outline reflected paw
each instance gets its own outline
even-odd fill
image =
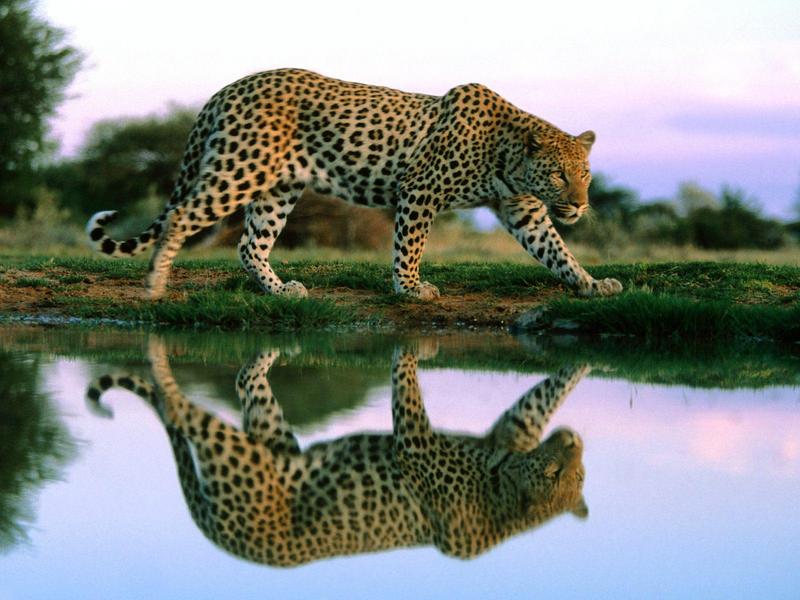
[[[413,339],[399,347],[395,351],[395,356],[404,355],[408,355],[420,360],[429,360],[435,358],[439,352],[439,338],[431,337]]]
[[[304,285],[297,281],[292,280],[283,284],[278,290],[277,294],[283,296],[297,298],[304,298],[308,297],[308,293]]]
[[[150,287],[145,290],[144,299],[150,301],[157,301],[163,299],[166,293],[166,287]]]
[[[262,370],[265,374],[271,367],[274,362],[280,355],[280,351],[276,349],[274,350],[266,351],[262,351],[254,361],[254,365],[258,365],[258,368]]]

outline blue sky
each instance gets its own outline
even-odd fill
[[[473,2],[338,2],[271,3],[230,0],[224,3],[166,2],[109,3],[92,0],[48,0],[39,4],[42,16],[71,32],[71,42],[84,50],[88,59],[52,125],[66,155],[75,151],[91,124],[100,119],[162,112],[173,102],[198,106],[221,86],[250,72],[288,66],[302,67],[340,78],[438,94],[459,83],[482,81],[522,108],[574,133],[593,128],[599,136],[593,152],[593,168],[639,191],[645,199],[673,196],[681,181],[694,181],[715,191],[726,182],[759,199],[768,213],[787,217],[800,187],[800,3],[788,0],[741,2],[672,2],[667,6],[641,2],[565,3]]]

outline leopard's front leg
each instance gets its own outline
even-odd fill
[[[610,296],[622,292],[622,285],[618,280],[609,278],[598,280],[594,278],[580,266],[554,227],[543,202],[530,194],[502,200],[495,211],[502,224],[520,243],[526,251],[582,296]]]
[[[246,433],[266,446],[276,454],[286,453],[294,455],[300,454],[299,445],[284,415],[280,405],[274,396],[268,378],[270,368],[279,355],[279,350],[263,351],[254,359],[240,369],[236,382],[236,389],[242,408],[243,428]]]
[[[403,191],[396,210],[394,228],[393,251],[393,283],[395,292],[424,300],[439,298],[439,290],[428,282],[420,282],[419,271],[419,264],[436,210],[430,205],[429,196],[424,193]]]
[[[501,415],[484,438],[495,448],[518,452],[530,452],[538,446],[543,432],[551,418],[577,384],[591,369],[588,365],[562,367],[557,373],[534,386]]]

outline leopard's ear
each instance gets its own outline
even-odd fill
[[[532,156],[541,150],[542,146],[541,142],[537,138],[537,132],[534,130],[528,130],[524,136],[524,140],[525,152],[528,156]]]
[[[594,132],[590,130],[588,130],[576,136],[577,141],[580,142],[588,154],[590,153],[592,146],[596,140],[596,136]]]

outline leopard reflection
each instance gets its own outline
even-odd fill
[[[418,351],[398,348],[392,366],[392,434],[361,433],[315,444],[302,452],[271,390],[267,375],[279,352],[263,352],[239,371],[236,387],[243,411],[243,430],[233,427],[187,399],[174,381],[163,344],[151,337],[149,351],[153,383],[132,375],[101,376],[87,391],[88,405],[101,415],[111,413],[99,400],[104,391],[114,386],[129,389],[148,401],[156,410],[169,435],[185,500],[197,525],[216,545],[247,560],[278,566],[295,566],[328,557],[432,544],[449,556],[473,558],[510,536],[536,526],[566,511],[584,518],[588,513],[582,494],[584,473],[581,438],[569,429],[558,429],[540,444],[544,426],[589,367],[564,368],[529,390],[497,420],[484,437],[433,431],[426,414],[417,379]]]

